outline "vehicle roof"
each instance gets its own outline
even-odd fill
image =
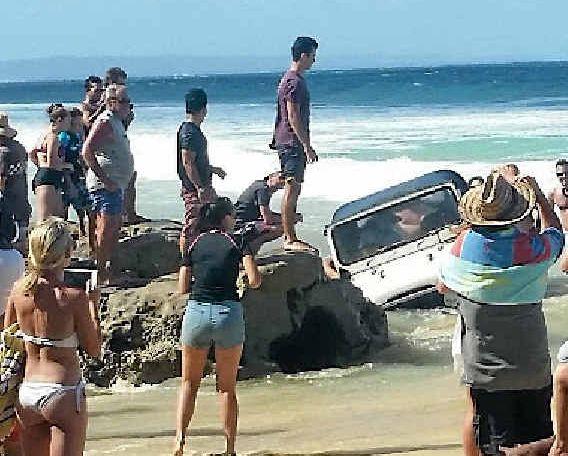
[[[334,213],[331,222],[331,226],[360,213],[376,207],[404,197],[404,196],[447,183],[452,183],[462,194],[468,189],[468,185],[461,175],[456,172],[449,170],[439,170],[421,176],[394,186],[384,189],[375,193],[342,205]]]

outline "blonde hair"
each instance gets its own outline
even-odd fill
[[[64,266],[65,262],[70,256],[73,246],[73,240],[67,222],[60,218],[54,217],[50,217],[37,224],[30,234],[29,239],[28,270],[25,276],[15,286],[16,291],[26,294],[35,292],[40,277],[43,271],[51,270],[59,267]]]

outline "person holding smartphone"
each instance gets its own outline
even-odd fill
[[[235,208],[228,198],[220,197],[213,203],[206,203],[200,210],[200,234],[194,241],[185,255],[179,278],[180,292],[190,294],[183,320],[181,333],[182,355],[182,381],[179,395],[174,455],[183,456],[187,428],[194,412],[196,398],[210,346],[214,342],[217,377],[217,389],[221,397],[223,420],[227,455],[234,454],[237,427],[238,407],[236,392],[237,373],[245,335],[245,325],[242,307],[238,297],[236,284],[241,263],[244,267],[250,288],[260,288],[261,276],[249,247],[245,245],[238,246],[231,234],[235,224]]]
[[[24,378],[19,390],[18,419],[22,430],[21,441],[24,454],[34,455],[38,454],[56,456],[83,454],[87,425],[87,413],[85,387],[82,377],[77,349],[81,346],[89,356],[99,357],[101,349],[101,333],[98,312],[100,291],[72,288],[64,283],[64,269],[69,265],[74,244],[67,223],[62,219],[49,217],[32,230],[29,237],[29,271],[15,286],[8,300],[4,321],[5,327],[17,321],[19,325],[19,335],[25,342],[26,360]]]

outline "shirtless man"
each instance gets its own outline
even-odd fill
[[[565,159],[559,159],[556,164],[556,173],[559,183],[548,195],[548,200],[553,208],[558,208],[559,216],[565,235],[568,233],[568,161]],[[563,272],[568,272],[568,254],[565,252],[561,257],[559,263],[560,267]]]
[[[85,93],[85,98],[80,106],[82,113],[82,118],[86,132],[87,135],[98,113],[100,113],[102,98],[104,92],[103,83],[100,77],[92,75],[85,79],[84,83]]]

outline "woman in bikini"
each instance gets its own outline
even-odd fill
[[[85,290],[67,287],[63,282],[63,270],[69,265],[73,243],[67,224],[63,220],[51,217],[39,224],[31,233],[29,239],[29,271],[15,287],[8,301],[4,322],[6,326],[15,322],[19,323],[19,335],[25,341],[26,361],[24,378],[19,391],[18,419],[22,429],[22,445],[25,455],[42,456],[77,456],[83,454],[87,425],[87,413],[84,383],[82,379],[77,349],[80,345],[92,357],[100,357],[101,335],[98,317],[99,292],[91,292],[88,296]]]
[[[215,352],[217,379],[217,389],[221,397],[223,419],[226,442],[226,455],[234,454],[237,425],[238,406],[236,394],[236,379],[244,341],[245,327],[242,308],[237,293],[236,281],[239,275],[239,265],[243,264],[250,288],[258,288],[261,283],[261,277],[249,247],[237,244],[231,235],[235,222],[235,210],[230,200],[222,197],[211,203],[204,204],[200,212],[200,234],[190,246],[188,253],[184,255],[184,265],[180,271],[180,293],[187,293],[194,278],[190,296],[183,319],[181,335],[182,353],[182,380],[178,402],[176,442],[174,452],[176,456],[183,455],[187,427],[192,417],[206,359],[211,343],[215,343]]]
[[[64,213],[64,207],[62,198],[63,180],[63,169],[65,165],[65,153],[58,138],[58,134],[70,129],[70,114],[61,104],[52,104],[47,108],[50,124],[46,135],[41,141],[40,145],[30,153],[31,159],[38,167],[32,183],[32,187],[36,195],[38,220],[43,220],[52,215],[62,217]]]

